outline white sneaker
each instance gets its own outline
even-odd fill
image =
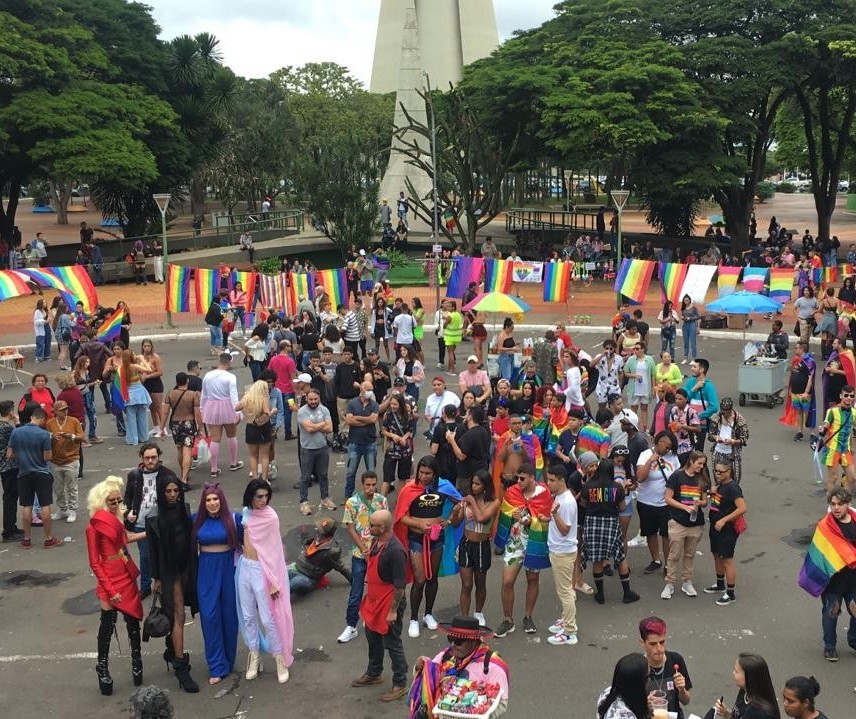
[[[548,632],[551,634],[557,634],[564,633],[563,621],[561,618],[556,620],[556,622],[548,627]]]
[[[268,471],[268,480],[275,480],[278,476],[278,469],[275,463],[270,463]]]
[[[339,636],[336,641],[341,644],[346,643],[358,637],[358,632],[357,628],[352,626],[348,625]]]
[[[430,614],[425,614],[423,620],[424,625],[431,631],[435,631],[438,627],[438,624],[434,617]]]
[[[642,534],[638,534],[627,542],[629,548],[630,547],[647,546],[647,538],[640,535]]]
[[[687,364],[688,360],[685,358],[686,359],[682,360],[681,365],[683,365]]]
[[[69,513],[65,510],[60,510],[51,514],[51,520],[55,521],[67,518]]]
[[[66,520],[67,523],[75,523],[77,519],[77,515],[75,511],[69,511]]]
[[[667,600],[671,599],[673,595],[675,590],[674,585],[670,584],[665,584],[665,585],[661,593],[661,599]]]
[[[555,646],[572,645],[576,645],[578,642],[578,638],[576,634],[567,634],[563,631],[557,634],[553,634],[547,638],[548,643]]]
[[[416,620],[410,620],[408,626],[408,636],[411,638],[419,638],[420,634],[419,622]]]
[[[697,597],[698,594],[692,582],[690,581],[685,581],[681,587],[681,591],[685,594],[690,597]]]
[[[474,612],[473,616],[476,618],[479,623],[479,626],[483,626],[482,627],[486,626],[486,620],[484,614],[480,612]]]

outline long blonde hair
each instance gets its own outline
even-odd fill
[[[106,500],[109,495],[117,491],[123,495],[124,483],[122,478],[114,475],[107,478],[93,486],[89,492],[87,498],[87,503],[90,516],[94,515],[99,510],[104,509],[109,511]],[[120,504],[120,508],[124,513],[124,507]]]
[[[252,417],[256,417],[262,414],[267,414],[270,407],[269,390],[267,382],[263,380],[256,380],[250,387],[241,399],[241,404],[245,412]]]

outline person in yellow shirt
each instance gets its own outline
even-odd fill
[[[667,351],[662,351],[660,357],[661,361],[656,365],[655,372],[655,382],[658,387],[665,382],[669,384],[671,391],[677,390],[683,383],[684,378],[679,366],[673,363],[671,354]]]

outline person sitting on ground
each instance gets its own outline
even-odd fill
[[[331,570],[336,570],[351,583],[351,572],[341,561],[341,546],[334,536],[338,525],[335,519],[327,517],[318,520],[315,525],[317,534],[304,542],[300,554],[295,563],[288,568],[290,591],[296,595],[308,594],[317,588],[328,585],[329,580],[325,577]]]

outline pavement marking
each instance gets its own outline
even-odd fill
[[[97,652],[78,652],[80,653],[64,654],[30,655],[20,655],[0,656],[0,664],[12,663],[24,661],[61,661],[85,659],[97,659]]]

